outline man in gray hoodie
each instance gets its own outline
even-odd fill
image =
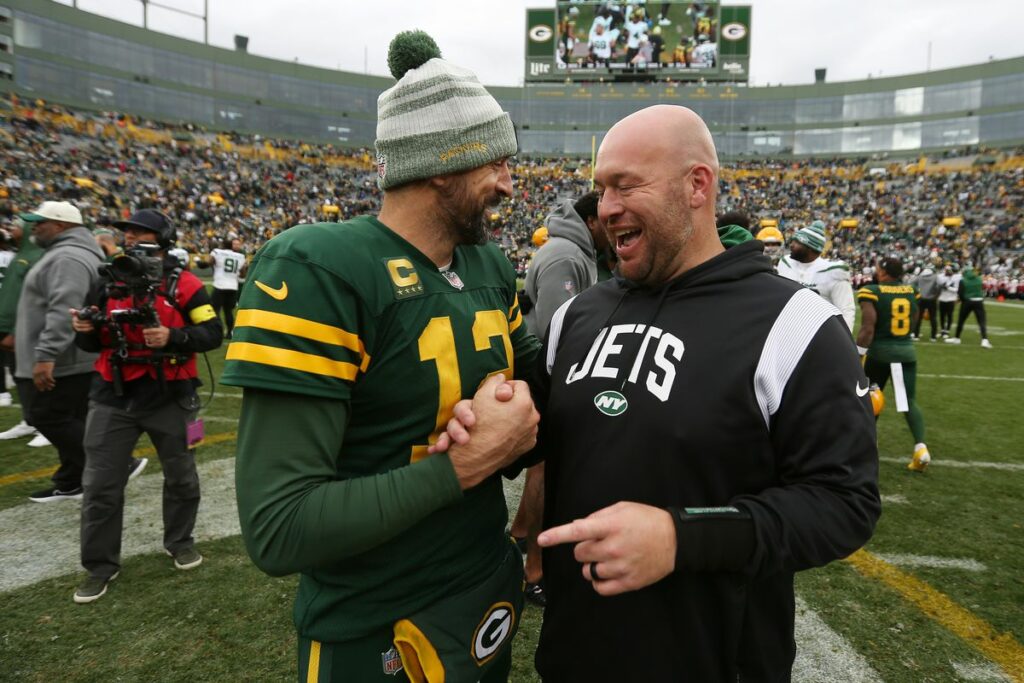
[[[591,192],[575,201],[563,199],[546,220],[550,239],[535,254],[527,272],[524,288],[534,307],[525,317],[528,329],[540,338],[545,334],[552,315],[565,301],[607,277],[599,277],[600,265],[607,272],[607,265],[598,263],[598,257],[608,251],[607,236],[597,216],[597,193]]]
[[[32,423],[58,450],[61,465],[52,477],[52,486],[29,496],[35,503],[82,497],[81,480],[85,458],[83,446],[84,427],[95,354],[83,352],[75,346],[69,308],[79,308],[98,277],[98,268],[103,262],[103,255],[88,229],[83,227],[80,210],[66,201],[45,201],[34,212],[21,214],[22,221],[31,226],[32,240],[46,251],[25,278],[18,304],[15,331],[16,365],[15,378],[22,401],[27,404]]]
[[[598,193],[591,192],[574,201],[563,199],[547,218],[549,239],[535,254],[527,272],[524,289],[534,306],[524,317],[528,329],[537,336],[543,338],[554,313],[564,302],[611,275],[607,259],[609,244],[606,232],[597,215]],[[542,463],[528,469],[520,506],[509,532],[518,540],[528,537],[525,573],[527,581],[526,598],[542,606],[546,600],[541,582],[540,548],[532,541],[540,531],[543,500],[544,465]]]

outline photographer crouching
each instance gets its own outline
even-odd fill
[[[113,224],[125,232],[125,252],[103,267],[97,290],[91,293],[82,310],[71,310],[77,345],[84,350],[99,352],[85,429],[86,464],[83,479],[84,494],[81,518],[81,561],[88,573],[73,595],[76,604],[99,600],[119,571],[127,465],[138,439],[145,431],[155,445],[164,473],[163,501],[164,547],[178,569],[192,569],[202,562],[192,535],[200,499],[199,479],[191,445],[202,427],[193,420],[199,406],[195,353],[213,350],[221,345],[223,332],[203,283],[167,254],[177,235],[167,215],[147,208]]]

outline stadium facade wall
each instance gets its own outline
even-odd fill
[[[882,153],[899,156],[977,145],[1000,147],[1024,144],[1024,57],[899,77],[798,86],[750,87],[740,84],[658,83],[636,84],[531,84],[521,88],[490,88],[517,124],[522,151],[534,155],[587,156],[609,126],[629,113],[659,102],[682,104],[698,111],[709,124],[723,157],[856,156]],[[47,0],[0,0],[0,76],[13,80],[13,90],[20,95],[92,110],[116,110],[172,123],[189,122],[214,130],[232,130],[352,146],[373,146],[377,95],[393,83],[392,79],[312,67],[201,44],[91,14]]]

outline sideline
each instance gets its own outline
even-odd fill
[[[1007,471],[1024,471],[1024,463],[1010,463],[975,461],[970,461],[948,460],[939,458],[932,460],[928,467],[931,468],[937,467],[942,468],[947,467],[965,469],[991,469]],[[880,462],[899,464],[905,464],[908,458],[885,457],[879,457]]]
[[[52,466],[36,470],[17,473],[0,477],[0,487],[35,479],[49,477],[57,470],[57,466]],[[237,438],[237,432],[227,432],[208,436],[198,443],[196,447],[234,440]],[[133,450],[133,457],[144,457],[156,454],[156,449],[152,446]]]
[[[1024,683],[1024,649],[1010,633],[999,633],[987,622],[959,605],[947,596],[914,576],[900,570],[864,549],[856,552],[845,560],[864,576],[882,582],[920,609],[924,614],[982,653],[990,660],[1001,666],[1010,679],[1016,683]]]
[[[1018,377],[1000,377],[986,376],[964,375],[936,374],[930,374],[918,373],[917,377],[927,378],[950,379],[970,380],[999,381],[1024,382],[1024,378]]]

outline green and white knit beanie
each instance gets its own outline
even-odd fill
[[[793,239],[814,251],[820,253],[824,250],[826,241],[825,230],[825,225],[821,220],[816,220],[810,225],[800,229],[795,234]]]
[[[389,46],[388,65],[398,83],[378,96],[378,119],[375,144],[377,156],[378,186],[385,190],[415,180],[473,169],[515,154],[517,150],[516,134],[510,117],[487,91],[472,72],[442,59],[438,47],[431,37],[421,30],[399,33]]]

